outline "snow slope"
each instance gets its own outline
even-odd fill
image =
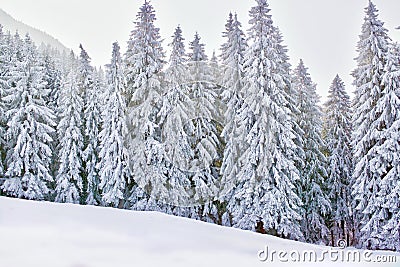
[[[154,212],[136,212],[109,208],[38,202],[0,197],[0,267],[96,267],[171,266],[175,267],[186,266],[230,266],[242,266],[246,267],[259,266],[277,266],[277,261],[260,262],[257,253],[267,245],[269,249],[289,251],[296,250],[300,251],[313,250],[319,253],[330,248],[312,245],[249,232],[166,215]],[[334,263],[327,261],[319,266],[354,266],[348,263]],[[400,255],[397,254],[397,264],[361,264],[369,266],[400,266]],[[291,263],[281,263],[285,266],[309,266],[315,265],[307,262],[296,264]],[[394,255],[389,252],[373,252],[373,256]]]

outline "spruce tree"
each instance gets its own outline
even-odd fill
[[[385,73],[382,78],[382,84],[384,88],[382,96],[377,103],[376,107],[379,114],[377,123],[382,126],[382,141],[376,149],[379,156],[372,160],[372,163],[381,175],[381,180],[380,189],[376,197],[377,201],[382,207],[377,219],[382,220],[383,225],[383,232],[378,234],[376,237],[382,240],[381,249],[387,249],[400,251],[400,47],[396,44],[391,47],[387,55],[386,64],[384,69]]]
[[[130,177],[128,162],[128,151],[126,145],[125,139],[128,133],[126,121],[126,115],[127,103],[123,93],[125,89],[125,78],[123,74],[123,66],[118,43],[114,43],[113,47],[111,63],[107,67],[107,75],[108,85],[104,97],[106,100],[102,113],[102,130],[99,135],[100,139],[100,145],[101,149],[99,154],[100,160],[98,168],[101,182],[100,186],[102,189],[102,199],[105,204],[117,207],[122,207],[126,196],[126,190]]]
[[[344,239],[348,236],[352,221],[349,207],[351,202],[351,181],[353,166],[352,158],[351,137],[352,130],[351,121],[351,107],[350,98],[346,92],[344,84],[338,74],[333,81],[329,91],[328,100],[325,104],[324,133],[324,140],[326,145],[327,163],[327,167],[328,175],[326,181],[328,188],[328,196],[331,202],[332,210],[330,215],[331,225],[331,237],[332,245],[336,245],[335,240]]]
[[[170,186],[170,195],[169,204],[177,206],[187,206],[192,204],[191,198],[189,174],[187,171],[190,167],[191,160],[194,156],[190,141],[190,137],[188,134],[194,127],[192,122],[193,114],[192,110],[193,102],[190,96],[190,74],[187,68],[187,56],[185,51],[184,40],[181,29],[178,25],[174,33],[172,42],[169,46],[172,48],[169,65],[165,72],[165,88],[162,107],[159,113],[160,121],[162,128],[162,136],[164,149],[166,153],[168,162],[168,174],[169,178],[168,183]]]
[[[302,225],[302,231],[307,242],[316,243],[327,243],[328,235],[329,231],[325,223],[325,217],[331,209],[329,198],[326,194],[326,159],[322,151],[325,146],[321,136],[322,128],[322,112],[318,104],[319,98],[316,92],[316,86],[312,81],[310,76],[302,60],[301,60],[294,72],[293,84],[297,97],[298,108],[300,112],[297,119],[297,123],[304,134],[302,138],[303,142],[303,150],[305,153],[304,166],[300,171],[300,181],[298,193],[302,200],[304,209]]]
[[[98,184],[98,171],[96,167],[98,163],[98,146],[99,148],[98,136],[100,128],[100,118],[99,97],[101,94],[102,89],[97,87],[95,82],[96,76],[95,70],[91,65],[89,56],[81,44],[80,47],[80,56],[78,66],[78,86],[80,91],[83,95],[84,107],[83,105],[84,131],[84,144],[83,159],[85,170],[84,177],[85,175],[84,184],[84,197],[81,202],[88,204],[98,204],[96,199],[93,199],[92,195],[98,192],[91,192],[88,190],[97,190],[96,186],[89,188],[88,185]]]
[[[200,36],[196,33],[194,39],[190,44],[189,63],[189,69],[193,80],[190,93],[194,103],[192,108],[195,116],[192,120],[194,126],[193,130],[189,133],[194,156],[192,159],[190,171],[192,172],[191,178],[194,185],[194,194],[193,198],[194,202],[201,206],[194,207],[192,210],[192,218],[205,220],[215,222],[218,215],[214,213],[217,210],[213,201],[217,199],[219,188],[219,168],[216,163],[222,159],[222,146],[217,121],[220,116],[217,104],[218,95],[216,85],[213,79],[212,72]]]
[[[165,155],[161,142],[160,130],[158,116],[161,104],[162,87],[161,84],[161,72],[164,65],[164,52],[161,45],[161,40],[159,29],[154,24],[156,18],[153,6],[146,0],[138,13],[135,28],[131,33],[127,50],[125,54],[125,73],[127,81],[128,107],[129,132],[128,141],[130,146],[129,149],[132,152],[130,165],[132,176],[136,183],[132,188],[131,192],[130,201],[133,208],[139,210],[150,209],[149,198],[148,194],[155,198],[167,201],[168,197],[168,191],[166,187],[168,169]]]
[[[95,137],[97,134],[97,138],[94,138],[92,143],[93,150],[92,151],[92,157],[91,168],[86,167],[88,173],[86,181],[86,204],[91,205],[102,205],[102,198],[99,185],[100,183],[100,175],[97,166],[96,162],[99,162],[99,158],[98,153],[100,153],[100,141],[99,132],[102,128],[101,115],[107,103],[107,99],[103,97],[100,100],[100,96],[104,96],[106,92],[106,86],[101,68],[98,71],[94,68],[93,77],[93,93],[95,93],[96,97],[92,96],[96,102],[92,107],[92,113],[99,114],[96,120],[91,120],[94,122],[93,125],[98,124],[98,126],[92,128],[92,136]]]
[[[50,147],[52,140],[51,135],[54,131],[55,121],[55,116],[53,111],[46,106],[44,98],[47,93],[45,89],[44,71],[39,62],[37,49],[27,34],[25,41],[20,41],[18,34],[14,40],[14,44],[20,47],[15,50],[11,58],[9,87],[4,100],[9,103],[10,107],[6,114],[7,122],[8,150],[6,158],[7,164],[7,170],[5,174],[8,178],[4,183],[2,187],[3,191],[8,195],[22,198],[41,200],[49,198],[50,190],[47,183],[54,181],[49,168],[52,155]]]
[[[58,102],[60,103],[59,110],[60,110],[59,117],[60,120],[57,128],[59,144],[58,160],[59,164],[58,171],[56,177],[55,202],[61,202],[72,203],[79,204],[83,191],[83,168],[82,164],[83,146],[84,137],[82,131],[82,117],[83,101],[81,92],[79,91],[77,67],[73,62],[76,58],[71,54],[70,63],[71,67],[68,74],[67,73],[63,80]]]
[[[45,46],[42,43],[40,54],[43,69],[44,67],[44,77],[46,84],[45,88],[48,94],[45,97],[45,101],[46,105],[54,111],[56,116],[55,122],[57,126],[59,123],[59,116],[58,116],[60,112],[58,102],[59,104],[59,97],[61,92],[62,80],[63,74],[61,68],[58,68],[57,63],[59,59],[58,51],[54,51],[50,46]],[[55,131],[52,136],[53,141],[51,145],[51,148],[53,152],[53,156],[51,160],[51,172],[54,177],[57,175],[58,167],[58,155],[59,153],[58,149],[59,145],[58,135]],[[69,64],[67,62],[63,62],[64,66]]]
[[[292,75],[291,66],[289,62],[288,51],[287,47],[283,43],[283,37],[278,27],[275,26],[274,36],[277,40],[277,44],[276,49],[278,50],[277,55],[278,55],[276,61],[278,62],[276,71],[282,79],[282,83],[286,96],[287,101],[286,106],[290,111],[291,115],[290,120],[290,124],[293,131],[294,137],[294,146],[287,149],[285,152],[288,158],[294,161],[296,168],[299,173],[304,167],[305,153],[303,149],[303,139],[304,133],[302,129],[298,123],[296,119],[300,114],[299,105],[296,98],[296,92],[295,88],[292,83]],[[298,184],[296,182],[296,187]]]
[[[10,59],[11,55],[10,48],[10,44],[7,39],[7,35],[3,32],[3,28],[0,23],[0,177],[2,178],[4,171],[3,159],[5,154],[5,148],[6,142],[5,137],[6,123],[5,114],[6,108],[6,104],[4,100],[5,94],[8,87],[8,75],[10,68],[9,63],[10,65]]]
[[[200,36],[196,33],[193,41],[190,42],[189,65],[190,75],[193,80],[190,91],[191,97],[194,102],[193,112],[197,118],[193,118],[194,128],[191,134],[191,141],[194,148],[194,156],[192,164],[192,170],[195,173],[193,179],[213,180],[211,173],[213,171],[207,167],[212,166],[211,162],[219,157],[218,152],[219,141],[216,126],[213,120],[218,117],[218,111],[216,105],[217,94],[214,90],[211,72],[207,61],[208,59],[204,49],[204,44],[200,42]],[[207,195],[203,195],[201,198],[207,199]],[[204,171],[199,171],[204,167]],[[203,193],[198,192],[201,196]]]
[[[354,131],[352,139],[355,167],[353,174],[353,184],[352,193],[354,201],[354,206],[356,214],[356,219],[359,223],[358,245],[361,247],[376,248],[381,247],[382,241],[378,234],[383,231],[383,227],[387,220],[387,210],[378,195],[381,188],[382,177],[386,174],[387,170],[380,168],[380,162],[377,166],[375,161],[381,157],[380,152],[378,148],[383,144],[385,137],[383,134],[385,127],[380,118],[382,107],[377,108],[377,104],[382,96],[385,89],[383,81],[389,42],[389,38],[383,24],[378,18],[378,11],[373,3],[369,2],[363,24],[359,42],[357,46],[358,56],[356,59],[357,63],[357,68],[353,71],[354,83],[356,88],[353,106],[353,123]]]
[[[242,97],[240,93],[242,89],[243,85],[244,70],[243,69],[244,53],[247,47],[245,36],[241,28],[241,24],[238,20],[236,14],[233,16],[230,12],[226,27],[224,34],[226,41],[221,47],[222,75],[222,79],[221,83],[224,89],[222,93],[222,99],[227,107],[224,115],[225,119],[224,124],[224,128],[221,135],[224,139],[226,144],[221,169],[221,190],[220,197],[230,205],[235,205],[235,203],[230,201],[233,187],[235,186],[237,173],[239,168],[238,163],[238,156],[243,145],[239,143],[237,128],[238,123],[237,118],[238,112],[243,102]],[[230,216],[227,212],[223,214],[223,225],[231,226],[231,220]],[[229,210],[234,207],[228,207]]]
[[[7,143],[8,141],[6,135],[8,126],[7,125],[7,118],[6,114],[10,107],[9,98],[6,102],[6,97],[10,90],[10,86],[13,85],[11,81],[12,76],[13,64],[16,64],[17,54],[22,56],[22,40],[20,40],[19,35],[15,34],[15,39],[9,32],[5,33],[1,25],[0,26],[0,178],[0,182],[3,182],[5,178],[3,178],[6,170],[6,165],[5,158],[9,147]]]
[[[295,145],[293,141],[294,137],[291,122],[291,113],[288,107],[288,98],[280,69],[279,61],[281,57],[278,47],[279,41],[276,37],[276,30],[273,26],[269,6],[266,0],[257,0],[257,5],[250,10],[250,20],[249,41],[250,45],[246,50],[244,61],[245,76],[242,92],[244,99],[238,115],[240,139],[245,145],[240,151],[239,160],[240,167],[237,177],[237,183],[233,196],[234,205],[232,211],[234,226],[246,229],[255,229],[257,221],[261,221],[269,233],[293,239],[302,239],[299,222],[301,218],[299,213],[301,201],[294,191],[294,183],[299,177],[293,161],[288,155]]]

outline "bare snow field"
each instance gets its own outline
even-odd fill
[[[179,267],[198,266],[231,266],[241,266],[245,267],[258,266],[308,266],[316,264],[323,266],[400,266],[400,255],[389,252],[367,252],[371,261],[384,258],[388,261],[390,255],[397,255],[397,263],[366,263],[362,258],[360,263],[338,262],[331,261],[327,253],[324,262],[319,262],[324,251],[335,251],[342,253],[340,249],[312,245],[230,228],[223,227],[183,218],[176,217],[154,212],[139,212],[107,208],[22,200],[0,197],[0,267],[104,267],[163,266]],[[295,260],[298,254],[303,259],[304,250],[315,252],[318,256],[317,263],[307,261],[293,262],[291,256]],[[261,252],[268,245],[268,259],[261,261],[267,254]],[[289,262],[282,262],[277,258],[280,252],[281,259]],[[361,258],[364,252],[359,250]],[[355,249],[347,248],[344,252]],[[277,251],[271,258],[272,251]]]

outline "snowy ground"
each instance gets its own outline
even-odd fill
[[[306,250],[315,251],[321,258],[324,251],[333,251],[328,247],[316,246],[230,228],[226,228],[182,218],[175,217],[153,212],[136,212],[106,208],[28,201],[0,197],[0,267],[130,267],[139,266],[143,267],[160,266],[186,267],[197,266],[211,267],[238,266],[242,267],[263,266],[275,266],[280,262],[276,255],[272,263],[270,258],[263,262],[258,259],[258,252],[268,246],[269,253],[273,251],[291,253],[294,258]],[[327,255],[323,264],[316,263],[320,266],[400,266],[400,254],[396,254],[397,263],[371,263],[367,264],[363,261],[357,264],[344,262],[332,263]],[[368,259],[372,261],[394,254],[389,252],[372,252]],[[293,263],[287,254],[288,263],[280,263],[284,266],[311,266],[310,262]],[[349,248],[338,252],[349,252]],[[285,259],[284,253],[280,255]]]

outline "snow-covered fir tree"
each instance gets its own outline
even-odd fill
[[[190,91],[194,104],[192,108],[195,116],[192,120],[194,127],[193,131],[188,133],[190,137],[194,155],[191,162],[192,165],[190,170],[192,173],[191,178],[194,185],[194,194],[193,199],[195,203],[207,205],[198,206],[193,208],[191,217],[197,219],[216,222],[217,214],[215,214],[216,208],[213,202],[218,194],[219,186],[219,168],[216,163],[222,159],[222,146],[218,129],[217,120],[220,117],[217,105],[217,100],[218,96],[216,87],[204,48],[204,44],[200,42],[200,36],[196,33],[194,39],[190,44],[189,63],[189,69],[193,80]]]
[[[184,40],[180,26],[178,26],[174,33],[172,42],[169,46],[172,48],[169,65],[165,72],[165,89],[162,108],[159,113],[162,130],[162,138],[165,151],[167,156],[169,169],[168,172],[170,189],[170,196],[169,203],[176,206],[186,206],[191,205],[191,187],[188,170],[190,167],[191,160],[194,156],[188,133],[194,126],[192,121],[193,115],[192,109],[193,103],[190,97],[190,74],[187,68],[187,58],[183,41]],[[182,216],[188,214],[179,207],[177,207],[174,212]]]
[[[96,167],[98,163],[98,154],[99,146],[98,137],[100,126],[100,116],[99,97],[101,94],[102,89],[98,87],[98,83],[95,82],[96,76],[95,70],[91,65],[89,56],[81,44],[80,47],[80,55],[78,67],[78,85],[80,92],[83,96],[84,105],[83,109],[84,127],[84,144],[83,159],[85,170],[85,175],[84,185],[85,189],[83,203],[94,205],[98,204],[99,199],[95,199],[93,196],[98,194],[97,190],[98,190],[97,186],[93,186],[89,187],[88,185],[96,185],[99,183],[98,179],[98,171]]]
[[[321,136],[322,130],[322,111],[318,105],[319,97],[316,93],[316,86],[312,81],[310,76],[302,60],[294,71],[293,84],[296,94],[299,112],[297,119],[297,123],[302,130],[303,151],[305,151],[304,166],[300,171],[300,181],[298,191],[303,203],[303,209],[302,231],[307,242],[316,243],[327,243],[328,235],[329,231],[325,223],[325,219],[331,209],[330,201],[326,193],[326,159],[323,153],[325,146]]]
[[[123,74],[123,66],[118,43],[114,43],[113,47],[111,63],[107,67],[107,88],[104,95],[105,103],[102,113],[102,130],[99,135],[100,139],[100,145],[101,149],[99,154],[100,160],[98,168],[101,182],[100,186],[102,189],[102,199],[105,204],[117,207],[122,207],[127,194],[126,189],[130,179],[130,175],[128,157],[128,151],[126,145],[125,139],[128,133],[126,118],[127,101],[124,95],[125,85],[125,78]]]
[[[49,168],[51,162],[52,154],[50,147],[52,140],[51,135],[54,131],[55,121],[55,117],[54,112],[45,105],[44,99],[47,94],[45,88],[44,71],[40,64],[37,50],[28,34],[22,42],[17,34],[14,40],[14,45],[19,46],[15,49],[11,59],[9,87],[4,98],[5,101],[9,103],[9,109],[6,113],[7,123],[8,150],[6,158],[7,164],[7,170],[5,174],[8,178],[4,183],[2,187],[3,191],[8,195],[22,198],[41,200],[49,198],[50,190],[47,183],[54,181]]]
[[[304,167],[305,161],[304,163],[305,153],[303,147],[303,139],[304,133],[302,129],[298,124],[296,119],[299,115],[300,111],[298,108],[299,104],[296,99],[296,94],[294,86],[292,84],[292,80],[291,65],[289,62],[288,51],[287,47],[283,43],[283,37],[278,27],[275,26],[274,37],[276,38],[277,44],[276,49],[278,50],[277,55],[276,61],[278,62],[276,71],[282,79],[282,81],[287,100],[286,106],[290,111],[291,115],[290,120],[292,131],[294,135],[294,146],[285,150],[287,157],[294,161],[296,167],[299,172]]]
[[[329,91],[328,100],[325,104],[324,131],[324,140],[326,145],[327,165],[327,169],[328,175],[326,181],[328,196],[331,202],[332,210],[330,215],[331,241],[333,246],[336,246],[336,241],[340,239],[346,239],[352,226],[352,221],[349,207],[351,202],[350,193],[351,195],[351,180],[353,167],[351,141],[351,135],[352,131],[351,122],[351,107],[350,98],[346,92],[344,84],[341,78],[337,75],[333,81]]]
[[[376,148],[379,156],[371,160],[372,165],[376,168],[381,177],[380,189],[376,197],[376,201],[381,205],[381,212],[375,216],[385,224],[383,227],[384,231],[373,237],[379,238],[382,242],[379,248],[400,251],[400,47],[395,43],[390,49],[387,55],[386,64],[382,80],[383,90],[381,98],[377,102],[376,106],[379,116],[376,123],[380,125],[382,141]],[[375,220],[373,216],[371,220]]]
[[[221,169],[221,187],[220,198],[230,204],[235,205],[234,201],[230,202],[231,198],[232,190],[236,182],[236,177],[239,168],[238,163],[238,159],[240,148],[244,146],[239,143],[237,128],[237,119],[238,112],[242,104],[242,97],[240,94],[243,84],[243,80],[244,72],[243,67],[244,53],[247,46],[244,33],[241,28],[241,23],[238,21],[236,13],[234,16],[230,13],[225,28],[224,36],[226,41],[221,48],[221,84],[223,86],[222,99],[226,104],[227,108],[224,115],[224,128],[221,135],[224,139],[226,144]],[[227,212],[223,214],[223,225],[230,226],[231,222],[230,216]],[[228,207],[229,210],[234,207]]]
[[[293,141],[294,135],[291,124],[291,111],[287,108],[288,102],[288,97],[285,91],[286,86],[279,70],[279,64],[281,50],[277,49],[279,41],[276,37],[276,30],[273,26],[269,6],[266,0],[257,0],[257,5],[251,8],[250,15],[249,46],[245,53],[244,60],[245,77],[242,91],[243,97],[243,104],[239,111],[238,117],[241,142],[247,144],[242,150],[239,159],[240,167],[233,196],[234,205],[231,211],[235,227],[254,230],[257,221],[262,221],[267,232],[292,239],[302,239],[299,221],[302,219],[299,213],[301,201],[295,192],[294,183],[298,178],[298,173],[293,161],[288,156],[288,151],[293,149],[295,145]]]
[[[60,65],[59,58],[59,53],[49,46],[45,46],[42,44],[39,50],[41,58],[42,66],[44,69],[44,77],[46,84],[46,90],[48,94],[45,98],[45,104],[56,113],[56,119],[55,121],[58,126],[59,120],[59,107],[58,105],[61,88],[62,78],[62,70],[57,66],[56,62]],[[53,140],[51,147],[53,153],[53,157],[51,160],[52,163],[50,169],[51,167],[52,176],[55,177],[57,173],[58,167],[58,152],[57,148],[59,147],[58,133],[54,132],[52,136]],[[68,65],[65,61],[64,65]]]
[[[70,62],[70,70],[63,79],[58,101],[59,105],[59,121],[57,129],[59,143],[58,158],[59,165],[56,177],[55,202],[75,203],[79,205],[83,191],[83,171],[82,161],[84,136],[82,130],[82,115],[83,103],[82,94],[79,90],[77,67],[74,63],[76,57],[71,53]]]
[[[0,177],[4,174],[3,158],[5,154],[5,144],[6,146],[5,139],[6,122],[5,113],[6,109],[5,104],[6,104],[3,98],[5,94],[8,87],[8,75],[10,68],[9,64],[10,64],[11,53],[10,49],[9,34],[8,35],[3,32],[3,28],[0,23]]]
[[[96,143],[98,145],[94,151],[93,149],[93,160],[91,163],[91,175],[88,175],[86,181],[86,204],[91,205],[102,205],[102,199],[100,187],[100,176],[98,172],[97,165],[94,165],[95,162],[99,162],[98,154],[100,150],[100,141],[99,132],[102,128],[101,122],[101,114],[103,110],[106,106],[106,98],[102,97],[106,92],[107,87],[104,76],[103,70],[101,68],[98,70],[94,69],[93,76],[93,91],[96,95],[96,105],[92,107],[93,113],[98,113],[100,117],[96,118],[98,125],[96,132],[96,128],[92,128],[93,137],[97,135],[97,139],[93,139],[93,148]],[[85,168],[89,171],[88,167]],[[85,152],[87,152],[87,148]],[[97,142],[94,141],[97,140]]]
[[[17,33],[14,37],[10,32],[5,32],[0,24],[0,157],[0,175],[3,179],[4,174],[6,165],[4,161],[5,155],[6,157],[8,147],[6,134],[8,126],[7,125],[7,121],[6,112],[10,109],[10,104],[5,98],[9,91],[10,85],[12,85],[11,79],[12,77],[13,64],[15,64],[18,57],[22,55],[22,41]]]
[[[157,209],[155,200],[149,201],[148,193],[154,198],[165,200],[168,198],[168,190],[166,184],[168,177],[168,171],[165,154],[161,142],[160,129],[158,119],[158,115],[161,104],[162,87],[161,84],[161,73],[164,63],[164,53],[161,43],[161,39],[159,29],[154,25],[156,18],[153,6],[146,0],[137,15],[135,24],[135,28],[131,33],[127,50],[125,54],[125,73],[127,81],[127,92],[129,96],[128,100],[129,132],[128,140],[130,146],[129,150],[132,151],[130,164],[132,176],[136,183],[131,190],[130,202],[132,203],[132,208],[140,210],[149,209]]]
[[[200,36],[196,32],[194,39],[190,44],[189,63],[189,68],[192,81],[190,94],[193,102],[194,102],[193,112],[197,118],[193,118],[194,127],[191,138],[195,156],[192,163],[193,171],[198,174],[194,175],[200,175],[198,171],[194,171],[211,165],[212,161],[218,158],[218,152],[219,140],[215,122],[212,120],[218,117],[218,109],[216,106],[216,100],[218,96],[215,90],[211,69],[208,64],[208,59],[204,49],[204,44],[200,42]],[[204,171],[209,173],[204,175],[212,174],[210,169]]]
[[[382,246],[382,241],[379,237],[388,218],[388,212],[378,195],[382,185],[382,181],[388,170],[381,168],[381,163],[376,162],[382,158],[382,152],[379,148],[384,142],[385,138],[384,131],[386,127],[381,118],[383,107],[377,105],[383,95],[385,88],[383,81],[384,76],[389,43],[389,38],[382,22],[378,18],[378,11],[375,5],[370,1],[366,11],[359,42],[357,46],[358,56],[356,59],[357,63],[357,68],[353,71],[354,83],[356,88],[353,106],[353,124],[354,130],[352,138],[352,144],[354,156],[355,168],[353,174],[353,186],[352,191],[356,215],[356,219],[359,223],[358,245],[361,247],[378,248]]]

